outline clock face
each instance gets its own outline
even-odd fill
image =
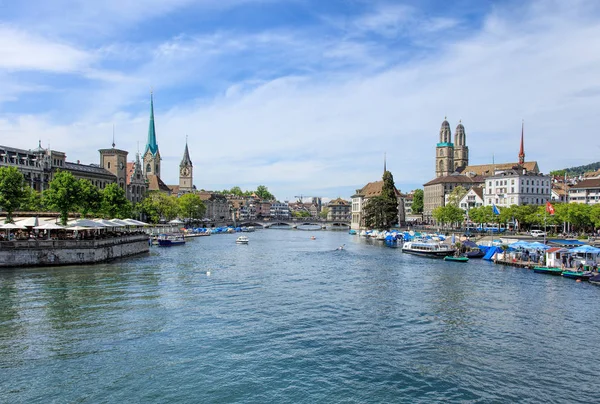
[[[186,167],[184,167],[181,172],[183,176],[185,176],[189,175],[189,169]]]

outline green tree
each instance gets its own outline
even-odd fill
[[[311,216],[310,212],[309,212],[305,210],[300,210],[298,211],[294,211],[291,213],[292,217],[297,218],[304,218],[309,217]]]
[[[416,189],[413,195],[412,212],[416,214],[422,214],[423,210],[423,199],[424,193],[422,189]]]
[[[365,204],[364,209],[364,216],[365,224],[366,228],[384,230],[385,214],[385,207],[386,203],[384,198],[380,195],[368,199]]]
[[[600,228],[600,204],[596,204],[591,207],[589,213],[590,220],[594,227],[596,228]]]
[[[125,192],[117,183],[108,184],[102,191],[101,196],[101,210],[103,214],[109,218],[127,218],[131,213],[132,207],[130,201],[127,200]]]
[[[591,219],[590,217],[591,209],[590,205],[583,204],[577,203],[572,203],[569,207],[569,221],[574,225],[576,229],[580,231],[592,225]]]
[[[244,196],[244,194],[240,187],[239,186],[235,186],[230,189],[232,190],[229,190],[229,193],[236,196]]]
[[[385,171],[383,175],[383,182],[381,194],[375,197],[369,198],[366,202],[364,210],[365,220],[365,225],[369,228],[373,228],[383,230],[389,230],[394,224],[398,223],[398,201],[393,176],[390,171]]]
[[[191,193],[187,193],[178,198],[179,215],[184,218],[193,220],[202,218],[206,210],[206,207],[204,203],[198,195]]]
[[[448,198],[448,204],[459,208],[459,204],[462,199],[467,193],[468,192],[465,188],[461,186],[456,186],[449,195]]]
[[[551,172],[549,174],[552,176],[557,176],[564,177],[565,173],[566,175],[566,170],[564,169],[560,170],[549,171]]]
[[[45,210],[42,199],[42,196],[40,192],[36,191],[30,187],[25,186],[23,190],[24,192],[24,196],[19,207],[19,210],[29,212],[39,212]]]
[[[6,211],[6,217],[5,222],[7,223],[12,222],[12,214],[20,205],[25,196],[24,188],[28,186],[24,184],[24,176],[14,167],[0,167],[0,208]]]
[[[464,211],[456,206],[450,204],[442,207],[438,207],[433,210],[432,214],[435,220],[443,225],[449,224],[460,223],[464,220]]]
[[[68,214],[73,211],[80,203],[81,194],[80,193],[80,183],[70,172],[64,171],[57,171],[49,185],[49,189],[44,192],[44,203],[49,207],[57,210],[60,214],[60,218],[62,225],[66,225],[68,218]]]
[[[323,219],[326,219],[330,210],[328,207],[323,207],[320,213],[319,212],[319,217]]]
[[[142,212],[146,215],[147,219],[153,223],[158,223],[161,219],[170,220],[176,217],[179,210],[179,207],[175,196],[166,196],[168,195],[158,191],[150,191],[142,201],[140,207]]]
[[[256,190],[256,195],[260,197],[263,200],[275,200],[275,197],[269,192],[267,187],[263,185],[259,185]]]
[[[85,216],[89,213],[97,213],[101,209],[102,197],[102,192],[93,184],[89,180],[85,179],[80,179],[79,182],[81,196],[78,208],[81,214]]]

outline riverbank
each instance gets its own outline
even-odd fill
[[[27,240],[5,241],[0,242],[0,267],[52,266],[58,265],[91,264],[105,262],[115,259],[149,252],[148,234],[135,234],[92,240]]]

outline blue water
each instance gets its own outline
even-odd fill
[[[598,402],[600,395],[595,385],[600,369],[600,359],[594,349],[600,336],[599,305],[600,287],[477,260],[462,264],[411,256],[343,232],[312,232],[288,230],[264,230],[250,233],[250,245],[235,245],[236,235],[216,235],[192,240],[186,246],[151,250],[149,255],[98,266],[0,270],[0,402],[112,403],[133,402],[269,403],[498,402]],[[347,249],[334,251],[343,242]]]

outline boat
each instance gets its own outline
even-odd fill
[[[562,275],[563,271],[563,270],[559,268],[539,267],[534,267],[534,272],[537,273],[552,275],[558,276]]]
[[[459,257],[453,256],[445,256],[444,259],[445,261],[460,262],[468,262],[469,260],[469,258],[464,256],[457,256]]]
[[[402,252],[407,253],[432,257],[442,258],[448,256],[453,256],[456,252],[455,248],[447,244],[428,242],[414,241],[410,241],[404,243],[402,247]]]
[[[588,280],[593,276],[592,273],[588,272],[576,271],[563,271],[562,274],[563,277],[574,279],[581,280],[583,281]]]
[[[182,245],[186,243],[184,235],[180,234],[162,234],[157,237],[158,244],[159,246],[168,247],[178,245]]]
[[[600,286],[600,273],[589,278],[588,281],[592,284]]]
[[[236,239],[236,243],[239,244],[248,244],[249,242],[249,240],[247,236],[240,236]]]

